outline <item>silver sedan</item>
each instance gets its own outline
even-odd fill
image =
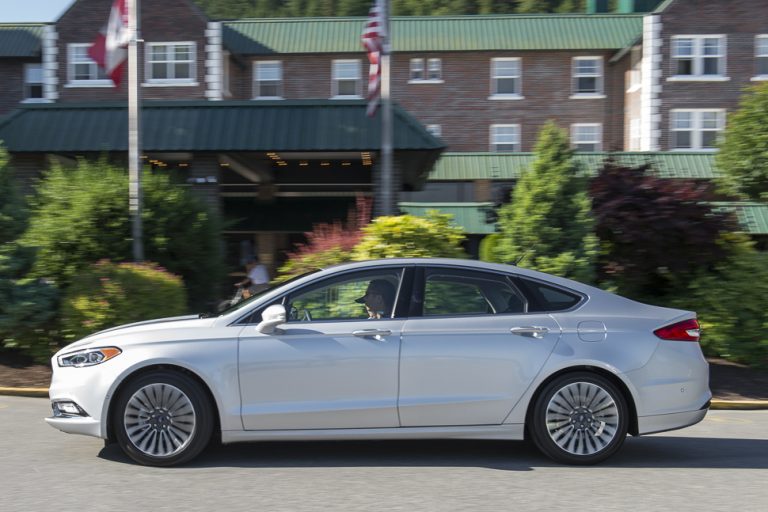
[[[51,360],[54,370],[50,391],[53,413],[46,421],[62,431],[99,437],[119,444],[130,457],[141,464],[166,466],[187,462],[201,452],[215,434],[224,443],[267,440],[388,439],[450,438],[519,440],[529,436],[544,454],[561,463],[594,464],[617,452],[626,437],[686,427],[702,420],[709,407],[708,366],[699,347],[699,325],[693,312],[646,305],[573,281],[517,267],[466,260],[432,259],[389,259],[341,265],[306,275],[265,292],[211,318],[192,316],[153,320],[102,331],[61,349]]]

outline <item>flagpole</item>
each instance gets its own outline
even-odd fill
[[[381,147],[382,151],[381,174],[381,213],[386,216],[394,214],[392,167],[393,152],[392,135],[392,112],[390,78],[391,61],[390,28],[390,0],[383,0],[384,34],[381,61],[381,90],[382,124]]]
[[[128,132],[129,184],[129,210],[132,226],[132,239],[133,259],[138,262],[144,261],[144,256],[141,213],[142,209],[141,177],[140,160],[140,111],[139,107],[140,97],[138,83],[138,55],[139,31],[139,0],[127,0],[128,16],[128,29],[131,36],[128,48]]]

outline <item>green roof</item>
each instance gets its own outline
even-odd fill
[[[486,212],[494,207],[492,203],[483,203],[401,202],[399,207],[406,213],[418,216],[425,216],[428,210],[435,210],[453,215],[455,224],[463,227],[468,234],[490,234],[496,232],[496,225],[486,223]],[[745,233],[752,235],[768,235],[768,204],[745,202],[721,202],[712,204],[716,210],[727,210],[734,211],[741,226]]]
[[[17,57],[40,57],[41,53],[41,44],[44,25],[40,24],[0,24],[0,58]]]
[[[613,153],[602,152],[598,153],[577,153],[576,158],[588,175],[596,175],[606,158],[611,157],[620,164],[634,167],[648,163],[657,176],[667,178],[712,179],[718,175],[714,162],[714,155],[710,153],[678,152],[631,152]],[[534,159],[533,153],[457,153],[447,152],[442,154],[429,178],[430,181],[467,181],[483,179],[498,180],[516,180],[530,166]]]
[[[370,118],[365,115],[366,104],[365,100],[217,101],[145,101],[142,110],[142,150],[149,151],[355,151],[379,150],[381,141],[379,117]],[[0,138],[10,152],[95,152],[127,150],[127,103],[116,103],[87,103],[35,104],[23,105],[0,122]],[[445,144],[430,134],[407,112],[396,106],[394,110],[394,147],[398,150],[426,150],[438,152]]]
[[[406,213],[417,216],[425,216],[429,210],[436,210],[442,213],[451,214],[454,219],[454,223],[464,228],[465,232],[469,234],[490,234],[496,232],[495,224],[486,222],[486,211],[493,210],[493,204],[484,202],[472,203],[431,203],[409,202],[401,202],[399,205],[401,210]]]
[[[719,202],[714,204],[718,210],[729,210],[735,212],[739,222],[746,233],[753,235],[768,235],[768,204],[749,202]]]
[[[419,17],[392,17],[391,22],[392,51],[401,52],[505,50],[614,50],[630,46],[642,33],[642,15],[613,14],[609,15],[546,14],[542,15],[439,16]],[[364,52],[359,37],[368,18],[357,17],[353,18],[282,18],[238,20],[224,23],[224,46],[234,53],[258,55],[276,53],[327,53]]]

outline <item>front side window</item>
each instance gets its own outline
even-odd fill
[[[575,95],[598,95],[602,94],[602,57],[577,57],[573,59],[573,91]]]
[[[68,45],[68,81],[70,85],[112,85],[112,83],[103,70],[97,66],[96,62],[91,59],[88,54],[88,50],[92,45],[89,43],[75,43]]]
[[[521,94],[522,74],[521,58],[494,58],[491,62],[491,69],[492,95],[497,96],[518,96]]]
[[[26,64],[24,67],[24,99],[30,101],[40,100],[44,98],[43,93],[43,72],[41,64]]]
[[[307,286],[288,296],[286,300],[286,309],[288,313],[288,322],[303,322],[349,320],[363,320],[371,318],[388,318],[392,317],[402,272],[400,268],[360,272],[351,273],[327,279],[319,283]]]
[[[491,137],[490,150],[494,152],[515,152],[520,151],[520,125],[512,124],[514,125],[491,125]]]
[[[361,60],[334,60],[332,67],[332,96],[338,98],[359,98],[361,95]]]
[[[571,127],[571,140],[573,148],[578,151],[589,152],[602,151],[602,124],[573,124]]]
[[[755,44],[755,52],[756,74],[759,77],[763,79],[768,79],[768,35],[760,35],[756,37]]]
[[[282,97],[282,63],[279,61],[262,61],[254,63],[254,98],[271,98],[273,99]]]
[[[677,78],[715,77],[724,75],[725,69],[725,36],[675,36],[672,40],[672,74]]]
[[[671,110],[671,148],[678,150],[716,150],[716,143],[725,126],[725,110]]]
[[[148,43],[146,48],[147,56],[147,64],[146,75],[149,83],[190,83],[195,81],[195,67],[196,47],[195,43],[181,42],[179,43]]]
[[[486,315],[506,313],[523,313],[526,309],[526,301],[510,281],[499,275],[484,272],[452,270],[435,268],[428,270],[425,281],[423,311],[423,316],[464,315]]]

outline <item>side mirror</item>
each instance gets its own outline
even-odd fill
[[[256,326],[256,330],[264,334],[272,334],[277,326],[286,322],[286,311],[284,306],[280,304],[274,304],[265,309],[262,314],[262,321]]]

